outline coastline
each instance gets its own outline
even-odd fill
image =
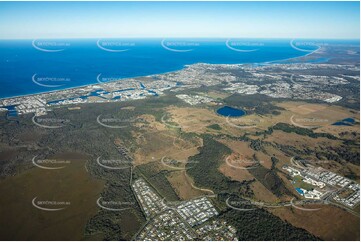
[[[188,67],[190,66],[202,64],[209,65],[240,65],[238,66],[247,65],[261,65],[280,64],[284,64],[282,63],[277,63],[277,62],[290,60],[307,57],[308,56],[315,53],[321,49],[321,47],[320,47],[315,50],[309,53],[300,56],[283,59],[271,61],[261,62],[236,63],[235,64],[213,63],[200,63],[186,64],[184,65],[180,68],[176,70],[166,71],[167,72],[158,73],[147,75],[136,76],[130,77],[126,77],[115,80],[110,81],[101,83],[99,82],[82,85],[74,87],[70,87],[56,90],[47,91],[34,93],[21,95],[6,97],[2,97],[1,96],[0,101],[17,98],[22,98],[40,95],[72,90],[77,89],[94,86],[97,85],[101,85],[109,83],[123,81],[123,80],[139,78],[146,77],[150,77],[154,76],[167,74],[172,73],[183,70]],[[290,64],[294,64],[292,63],[287,63]]]
[[[320,46],[315,50],[302,56],[289,58],[285,59],[278,60],[266,62],[262,62],[267,65],[268,64],[280,64],[282,63],[278,63],[276,62],[281,62],[282,60],[282,62],[295,59],[299,58],[303,58],[311,55],[316,53],[320,50],[321,50],[322,47]],[[263,63],[258,63],[261,64]],[[288,63],[291,64],[293,63]]]

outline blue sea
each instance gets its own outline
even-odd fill
[[[289,39],[270,40],[258,39],[227,40],[223,39],[111,39],[76,39],[38,40],[0,40],[0,98],[39,93],[117,80],[124,78],[135,77],[169,72],[181,69],[186,65],[197,63],[228,64],[261,63],[282,60],[305,55],[315,50],[317,46],[308,45],[303,47],[304,52],[291,47]]]

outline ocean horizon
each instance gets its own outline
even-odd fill
[[[102,39],[48,39],[26,40],[0,40],[0,70],[2,74],[0,78],[0,98],[7,98],[41,93],[72,88],[118,80],[165,73],[176,71],[182,69],[186,66],[198,63],[217,64],[239,64],[276,63],[280,61],[307,55],[318,49],[321,45],[332,44],[344,44],[359,45],[359,40],[321,40],[299,39],[295,40],[287,39],[184,39],[177,38],[159,39],[135,39],[129,38],[117,39],[106,38]]]

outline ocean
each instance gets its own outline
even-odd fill
[[[0,40],[0,98],[10,97],[58,90],[126,78],[169,72],[181,69],[186,65],[197,63],[226,64],[261,63],[286,59],[306,55],[317,49],[316,45],[303,43],[303,46],[292,44],[289,39],[268,40],[262,39],[244,39],[240,40],[210,39],[80,39],[39,40]]]

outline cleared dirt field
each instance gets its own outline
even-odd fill
[[[190,132],[203,133],[207,131],[206,126],[213,124],[217,124],[221,125],[225,120],[221,117],[217,116],[213,111],[207,109],[195,108],[171,108],[167,110],[170,115],[170,120],[180,126],[184,132]]]
[[[204,195],[204,192],[194,188],[191,185],[191,179],[185,175],[184,171],[178,171],[176,172],[172,172],[167,178],[170,183],[177,194],[182,200],[186,200],[190,199]]]
[[[254,177],[245,169],[239,169],[232,167],[225,163],[219,167],[219,171],[225,175],[233,180],[241,181],[248,180],[252,180]]]
[[[198,147],[202,144],[200,139],[196,139],[191,141],[187,141],[179,137],[176,133],[172,133],[168,131],[161,131],[155,132],[145,133],[141,135],[137,136],[137,146],[139,147],[134,154],[134,164],[137,165],[148,163],[152,161],[160,160],[164,157],[183,160],[187,160],[191,156],[195,155],[198,151]]]

